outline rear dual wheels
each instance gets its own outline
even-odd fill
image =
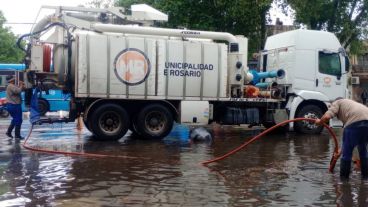
[[[117,140],[123,137],[126,133],[130,124],[130,119],[128,114],[125,109],[120,106],[116,104],[103,104],[94,110],[89,119],[87,124],[88,127],[96,137],[96,139],[101,140]]]
[[[92,111],[87,120],[84,120],[86,127],[95,135],[97,140],[117,140],[124,136],[129,128],[135,137],[147,139],[161,139],[167,136],[171,131],[174,120],[171,111],[166,107],[160,104],[150,104],[143,107],[138,113],[132,121],[125,109],[119,105],[115,104],[102,104]]]

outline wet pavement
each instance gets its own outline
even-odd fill
[[[75,123],[36,126],[31,135],[29,146],[52,150],[104,154],[114,156],[129,156],[129,158],[119,158],[115,157],[101,158],[35,153],[22,148],[23,141],[9,139],[4,135],[9,120],[1,119],[0,127],[0,206],[212,206],[368,206],[368,184],[361,181],[359,172],[352,172],[350,183],[341,183],[338,176],[339,162],[336,167],[334,175],[327,172],[333,149],[333,143],[326,131],[321,136],[299,135],[293,133],[268,135],[252,144],[238,153],[219,163],[212,164],[207,168],[198,164],[201,162],[222,155],[259,133],[261,129],[250,130],[243,127],[210,127],[215,137],[213,143],[191,143],[188,139],[188,127],[177,125],[171,134],[162,141],[143,140],[127,136],[117,142],[96,142],[87,130],[77,131]],[[28,120],[24,120],[22,135],[26,135],[29,128]]]

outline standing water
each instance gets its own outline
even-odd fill
[[[124,156],[129,156],[129,158],[94,158],[78,156],[66,156],[55,154],[33,153],[21,147],[22,141],[9,139],[2,135],[0,139],[0,206],[307,206],[367,206],[368,185],[361,181],[359,172],[353,171],[349,184],[340,182],[338,174],[339,161],[333,175],[328,172],[329,163],[333,150],[333,143],[326,130],[320,135],[299,135],[293,133],[268,135],[260,139],[238,153],[220,162],[204,167],[198,163],[222,155],[240,145],[251,137],[259,133],[261,129],[251,130],[241,127],[220,127],[212,128],[215,141],[191,143],[188,139],[188,128],[178,125],[168,137],[161,141],[143,140],[127,136],[117,142],[97,142],[92,140],[92,136],[86,129],[79,133],[75,128],[75,123],[36,127],[28,144],[35,147],[54,150],[83,152]],[[5,134],[7,123],[3,120],[0,124],[1,134]],[[22,132],[25,136],[30,125],[25,125]],[[340,137],[340,129],[337,133]]]

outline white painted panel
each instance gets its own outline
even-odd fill
[[[155,77],[157,81],[157,95],[160,96],[165,96],[166,86],[166,75],[164,74],[165,70],[166,54],[166,40],[157,40],[157,47],[158,54],[156,54],[157,56],[157,77]]]
[[[207,124],[208,124],[209,118],[209,102],[207,101],[181,101],[181,107],[180,105],[181,111],[180,109],[181,115],[181,123],[194,123],[193,120],[196,119],[196,123]]]
[[[147,38],[146,41],[146,45],[147,49],[146,54],[149,59],[151,66],[149,75],[146,80],[147,83],[143,83],[143,84],[147,84],[147,87],[145,86],[147,90],[147,95],[155,95],[156,69],[156,46],[156,40]]]
[[[137,49],[145,53],[145,42],[144,38],[140,38],[128,37],[127,47],[130,48]],[[129,86],[129,95],[144,95],[144,92],[145,88],[144,83],[139,83],[141,84],[133,85]]]
[[[115,59],[118,54],[126,48],[126,44],[125,37],[121,36],[110,36],[110,65],[111,63],[110,72],[110,94],[113,95],[117,95],[126,94],[126,85],[120,81],[115,73],[113,64]]]
[[[219,89],[218,84],[221,84],[221,82],[218,82],[219,70],[219,63],[218,59],[221,58],[219,52],[219,48],[217,44],[208,44],[204,43],[204,53],[203,62],[208,65],[212,65],[214,67],[208,67],[213,69],[211,69],[202,71],[202,74],[204,78],[203,81],[204,81],[203,86],[203,96],[206,97],[216,97],[217,95],[217,90]]]
[[[222,64],[220,68],[221,68],[220,85],[220,97],[229,97],[227,93],[228,78],[227,59],[227,46],[223,44],[221,46],[222,50],[221,48],[221,64]]]
[[[201,43],[189,42],[185,42],[186,52],[186,58],[185,63],[189,64],[187,65],[192,65],[193,67],[188,66],[184,71],[190,75],[182,76],[181,77],[186,79],[186,96],[195,97],[196,97],[200,96],[201,88],[201,82],[202,70],[198,69],[202,63],[202,48]],[[210,62],[203,62],[203,64],[210,65]],[[193,76],[190,74],[200,74],[199,76],[195,75]]]
[[[184,81],[183,77],[178,75],[179,74],[181,69],[173,67],[169,67],[172,62],[173,64],[180,63],[184,63],[185,61],[183,58],[183,41],[169,41],[168,40],[167,45],[168,43],[166,52],[168,57],[165,63],[165,68],[167,71],[167,76],[169,77],[168,86],[168,95],[171,96],[183,96],[183,85]]]
[[[107,88],[107,67],[108,63],[107,58],[107,39],[105,35],[99,35],[95,34],[89,36],[89,40],[90,48],[89,46],[90,76],[90,93],[101,94],[106,94]]]
[[[79,35],[78,40],[78,66],[77,64],[78,69],[76,71],[77,75],[76,73],[77,80],[76,78],[77,89],[76,93],[77,95],[81,93],[87,93],[87,51],[86,46],[87,48],[86,40],[86,36],[85,34],[83,35]]]

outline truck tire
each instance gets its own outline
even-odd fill
[[[50,106],[47,100],[41,98],[39,99],[38,100],[38,107],[40,115],[43,116],[50,110]]]
[[[91,130],[89,126],[90,123],[86,120],[83,119],[84,126],[91,132]]]
[[[295,131],[300,133],[307,134],[319,134],[323,130],[323,126],[317,126],[313,123],[308,121],[299,121],[294,123],[294,125]],[[315,105],[306,105],[298,111],[296,115],[296,118],[311,118],[315,119],[320,118],[322,117],[323,113],[321,108]]]
[[[4,109],[0,109],[0,116],[1,118],[5,118],[9,117],[10,114],[6,109],[2,108]]]
[[[135,125],[137,133],[139,134],[139,137],[147,139],[161,139],[167,136],[171,132],[173,125],[174,120],[172,114],[167,108],[160,104],[152,104],[144,107],[138,114]]]
[[[130,125],[130,121],[129,116],[125,109],[118,105],[114,104],[102,104],[92,112],[90,118],[87,123],[90,128],[91,132],[96,136],[95,138],[99,140],[105,141],[110,140],[117,140],[123,137],[126,133]]]

